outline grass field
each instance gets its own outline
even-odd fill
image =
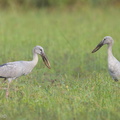
[[[107,46],[102,47],[99,51],[94,54],[90,53],[96,45],[102,40],[104,36],[112,36],[115,41],[113,48],[113,52],[115,57],[120,61],[120,8],[108,8],[104,9],[96,8],[83,8],[80,10],[75,10],[71,11],[67,10],[45,10],[26,12],[18,12],[14,11],[10,12],[0,11],[0,64],[12,61],[23,60],[32,60],[32,51],[33,47],[37,45],[41,45],[44,49],[49,60],[51,64],[52,69],[48,70],[43,63],[40,56],[37,66],[34,69],[29,75],[20,77],[19,79],[12,81],[11,86],[10,95],[8,99],[5,98],[5,91],[0,89],[0,120],[34,120],[32,119],[41,120],[120,120],[120,82],[114,82],[108,73],[107,66]],[[2,78],[1,81],[0,86],[6,87],[6,84],[2,84]]]

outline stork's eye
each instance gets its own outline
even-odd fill
[[[39,50],[42,52],[42,49]]]
[[[105,39],[105,37],[103,41],[107,40]]]

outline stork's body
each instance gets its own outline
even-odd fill
[[[38,61],[38,56],[36,53],[36,55],[33,59],[32,61],[21,61],[11,62],[1,65],[0,66],[0,77],[5,78],[9,80],[16,79],[18,77],[23,76],[21,75],[26,75],[30,73],[37,63]]]
[[[104,38],[96,47],[92,52],[93,53],[100,49],[104,44],[107,44],[108,46],[108,70],[113,79],[116,81],[120,80],[120,62],[113,56],[112,51],[112,47],[114,42],[112,38],[113,37],[108,36],[104,37]]]
[[[1,65],[0,66],[0,78],[4,78],[5,80],[7,79],[9,81],[8,86],[6,93],[6,97],[8,96],[9,92],[8,93],[9,88],[9,84],[12,80],[17,78],[23,75],[25,75],[29,74],[36,65],[38,61],[38,54],[40,54],[45,64],[48,68],[50,68],[50,64],[48,60],[45,55],[43,48],[40,46],[36,46],[35,48],[34,46],[33,53],[33,60],[31,61],[21,61],[9,62],[5,64]]]

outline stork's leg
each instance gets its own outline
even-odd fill
[[[10,82],[8,82],[8,85],[6,91],[6,98],[8,98],[9,94],[9,88]]]
[[[8,98],[9,94],[9,89],[11,81],[11,79],[8,79],[8,85],[6,91],[6,98]]]

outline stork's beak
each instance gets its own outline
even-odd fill
[[[47,58],[45,54],[44,53],[41,55],[44,63],[49,69],[51,69],[50,64],[50,63]]]
[[[103,42],[104,41],[101,41],[92,52],[93,53],[97,51],[104,45]]]

